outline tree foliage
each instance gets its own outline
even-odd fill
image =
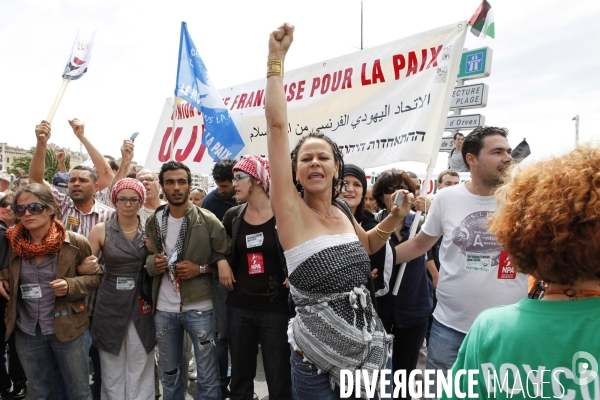
[[[49,182],[52,182],[54,176],[59,170],[58,162],[55,151],[51,149],[46,149],[44,178]],[[21,171],[28,173],[30,166],[32,157],[36,147],[32,147],[25,156],[15,158],[12,168],[7,172],[15,174]],[[68,154],[65,159],[65,164],[67,171],[70,170],[70,157]]]

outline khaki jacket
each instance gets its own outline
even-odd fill
[[[182,251],[183,255],[182,260],[186,260],[199,265],[211,263],[225,258],[230,252],[230,240],[225,231],[224,227],[214,214],[207,210],[196,206],[190,203],[186,210],[188,221],[187,230]],[[180,280],[181,305],[212,298],[214,290],[213,273],[206,273],[187,280]],[[149,253],[145,263],[149,275],[154,277],[152,295],[154,310],[156,310],[162,275],[157,272],[154,261],[156,253]],[[155,213],[164,209],[166,205],[162,205],[146,220],[146,234],[150,239],[152,249],[158,249],[157,240],[158,240]],[[170,232],[170,234],[178,235],[178,232]]]
[[[92,254],[90,244],[84,236],[67,230],[67,235],[60,251],[56,279],[65,279],[68,284],[68,294],[64,297],[55,297],[53,316],[57,313],[62,316],[54,319],[54,328],[57,339],[64,342],[76,339],[88,328],[89,324],[84,298],[95,290],[100,285],[102,278],[102,271],[98,268],[97,274],[77,276],[77,268],[86,257]],[[21,265],[21,258],[10,248],[8,268],[0,272],[0,280],[8,280],[10,287],[10,299],[8,303],[5,317],[6,329],[6,342],[14,330],[17,317],[17,304],[19,293],[19,277]],[[67,309],[67,316],[63,317],[61,313]]]

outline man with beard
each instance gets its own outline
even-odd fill
[[[507,140],[508,131],[504,128],[488,127],[478,127],[467,136],[462,147],[462,156],[471,173],[472,180],[446,189],[438,193],[420,233],[414,238],[396,247],[397,263],[408,261],[427,252],[443,234],[439,257],[441,263],[436,293],[438,302],[434,312],[434,321],[431,329],[426,369],[445,370],[451,369],[463,340],[476,316],[486,308],[515,303],[527,296],[527,277],[511,268],[505,251],[497,242],[494,236],[487,231],[487,218],[496,208],[495,189],[503,180],[512,161],[511,150]],[[436,376],[432,382],[437,382]]]
[[[210,262],[226,263],[225,256],[230,252],[230,242],[220,221],[210,212],[191,204],[188,199],[191,188],[191,174],[189,168],[180,162],[170,161],[162,165],[159,175],[159,181],[168,203],[159,207],[146,221],[146,233],[149,237],[152,252],[148,256],[146,266],[149,274],[155,277],[152,291],[159,357],[159,365],[164,399],[184,399],[184,388],[182,370],[184,361],[182,355],[184,330],[192,339],[197,367],[198,398],[218,400],[221,396],[218,365],[215,343],[212,296],[214,289]]]
[[[115,217],[115,210],[95,200],[94,196],[98,188],[98,175],[91,168],[80,165],[73,168],[69,175],[68,188],[68,195],[62,193],[55,188],[51,187],[53,195],[60,208],[62,217],[61,221],[66,229],[79,233],[87,237],[92,229],[96,224],[110,220]],[[49,185],[44,179],[46,147],[51,135],[51,124],[43,120],[36,128],[37,145],[30,164],[29,175],[29,181]],[[98,349],[93,345],[89,352],[93,362],[94,375],[93,394],[95,400],[100,398],[101,378],[101,369]],[[85,306],[92,325],[93,319],[97,290],[87,297]],[[84,123],[75,119],[68,121],[78,137],[84,137]],[[96,165],[101,165],[105,160],[98,151],[89,151]],[[87,140],[86,148],[89,149],[93,146]],[[81,274],[91,273],[89,271],[77,271]],[[105,170],[110,168],[107,163]]]

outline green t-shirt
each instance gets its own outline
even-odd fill
[[[442,398],[518,399],[540,398],[583,399],[600,399],[600,377],[598,373],[598,362],[600,358],[600,297],[574,301],[544,301],[525,299],[516,304],[488,309],[479,315],[464,340],[453,368],[453,395],[447,397],[445,392]],[[454,379],[460,370],[467,370],[459,378],[460,383],[459,390],[467,396],[462,398],[454,389]],[[468,370],[479,371],[471,377],[477,384],[471,387],[473,395],[469,396]]]

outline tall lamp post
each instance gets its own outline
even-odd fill
[[[575,121],[575,138],[577,144],[579,141],[579,119],[580,119],[579,115],[577,115],[571,119]]]

